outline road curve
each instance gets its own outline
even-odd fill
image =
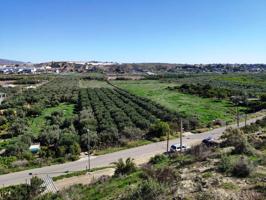
[[[40,177],[48,175],[52,177],[64,174],[65,171],[78,171],[86,169],[87,163],[87,159],[83,159],[77,161],[54,165],[17,172],[3,175],[0,176],[0,187],[5,187],[10,185],[14,185],[24,183],[32,177],[28,174],[31,173]],[[137,161],[145,158],[149,158],[157,154],[162,153],[166,151],[166,141],[161,141],[163,142],[159,142],[137,147],[99,156],[91,159],[91,168],[102,167],[107,166],[116,161],[120,158],[124,159],[129,157],[133,158]],[[223,127],[215,129],[203,133],[195,134],[189,136],[183,137],[183,143],[190,145],[199,142],[203,139],[211,135],[212,137],[217,139],[220,137],[227,127]],[[247,125],[263,118],[263,116],[254,118],[247,121]],[[178,143],[180,139],[170,140],[170,145],[174,143]],[[244,123],[240,123],[240,127],[244,127]],[[235,125],[229,126],[234,128],[237,126]]]

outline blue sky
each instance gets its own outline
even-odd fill
[[[56,60],[93,60],[127,62],[161,62],[184,63],[266,63],[266,0],[260,0],[42,0],[0,0],[0,58],[36,62]]]

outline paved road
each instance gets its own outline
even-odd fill
[[[3,175],[0,176],[0,187],[17,184],[24,183],[32,177],[28,174],[31,173],[40,177],[48,175],[52,177],[60,175],[64,173],[64,171],[77,171],[86,169],[87,160],[83,159],[78,161],[70,162],[64,164],[60,164],[29,170]],[[116,161],[120,158],[124,159],[129,157],[134,158],[137,162],[141,162],[141,161],[149,158],[157,154],[162,153],[166,151],[166,141],[163,141],[129,149],[116,152],[95,157],[91,159],[91,167],[93,168],[107,166]],[[183,143],[190,145],[199,142],[203,139],[211,135],[214,138],[218,139],[222,134],[227,127],[222,127],[220,128],[214,129],[210,131],[198,134],[188,135],[190,136],[183,137]],[[247,121],[248,125],[249,124],[263,117],[258,117]],[[170,141],[170,145],[174,143],[178,143],[180,139],[175,139]],[[241,128],[245,123],[240,123]],[[232,125],[231,127],[236,127],[236,125]]]

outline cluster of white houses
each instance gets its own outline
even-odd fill
[[[1,66],[0,69],[0,73],[5,74],[33,74],[37,72],[37,69],[34,67],[20,67],[8,66],[4,65],[6,66]]]
[[[4,65],[0,65],[0,74],[28,74],[45,73],[59,73],[59,71],[60,70],[51,68],[51,66],[43,66],[39,67],[29,66],[20,66]]]

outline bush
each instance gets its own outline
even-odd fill
[[[157,164],[165,161],[169,158],[165,155],[163,154],[160,154],[156,155],[149,160],[149,163],[153,164]]]
[[[148,167],[143,168],[143,171],[142,178],[147,179],[147,180],[152,179],[160,183],[165,184],[173,184],[177,182],[180,178],[179,174],[172,168],[167,166],[168,167],[163,167],[156,169],[150,166],[146,166]]]
[[[137,187],[138,188],[131,189],[125,193],[121,198],[120,196],[120,200],[146,200],[150,199],[157,200],[167,199],[165,198],[167,191],[162,185],[161,185],[155,181],[149,180],[148,181],[144,181],[140,183]]]
[[[245,154],[252,155],[254,152],[254,150],[248,142],[247,139],[246,135],[241,130],[237,129],[233,129],[229,128],[231,129],[227,129],[223,136],[221,137],[225,139],[225,140],[223,144],[225,146],[234,146],[235,148],[234,153],[241,154]]]
[[[112,163],[114,164],[116,168],[114,174],[114,176],[119,176],[129,174],[136,171],[136,165],[133,161],[133,159],[129,158],[127,158],[125,162],[121,159],[120,159],[116,162]]]
[[[266,196],[266,183],[264,182],[260,182],[256,183],[256,185],[254,187],[255,190],[259,192],[264,193]]]
[[[144,134],[143,131],[140,130],[142,129],[130,127],[125,127],[120,133],[120,137],[125,138],[129,140],[135,140],[140,139],[142,138]]]
[[[203,161],[207,159],[209,157],[213,155],[213,153],[211,149],[211,148],[208,147],[204,144],[198,144],[200,145],[192,146],[193,147],[186,152],[194,157],[199,161]]]
[[[231,172],[232,168],[232,162],[231,157],[227,156],[228,155],[223,155],[221,158],[221,159],[218,166],[218,170],[221,172],[226,173]]]
[[[152,125],[149,131],[148,136],[152,138],[152,137],[156,137],[159,138],[163,136],[165,136],[170,132],[170,128],[168,123],[166,122],[161,121],[157,121],[156,123]]]
[[[29,186],[28,184],[24,184],[13,186],[8,187],[0,190],[0,199],[7,200],[23,199],[32,200],[37,198],[45,189],[46,188],[42,186],[43,182],[43,180],[37,177],[33,177],[31,180]]]
[[[24,152],[27,151],[28,151],[28,147],[29,147],[28,145],[20,141],[18,141],[14,144],[9,144],[6,148],[5,155],[10,156],[16,156],[20,158],[21,158]]]
[[[197,194],[195,199],[198,200],[207,200],[216,199],[220,199],[219,196],[219,194],[217,194],[213,191],[205,191],[201,192]]]
[[[265,198],[264,194],[262,194],[256,191],[252,190],[244,190],[240,192],[240,196],[239,197],[240,199],[249,200],[261,200],[265,199]]]
[[[254,167],[252,163],[246,158],[244,157],[240,157],[240,158],[235,164],[232,168],[232,175],[238,177],[245,177],[249,176],[252,171],[253,171]]]
[[[177,165],[177,167],[179,167],[191,164],[194,162],[195,162],[195,160],[194,156],[187,154],[181,154],[177,152],[175,153],[170,154],[170,157],[173,163]]]

